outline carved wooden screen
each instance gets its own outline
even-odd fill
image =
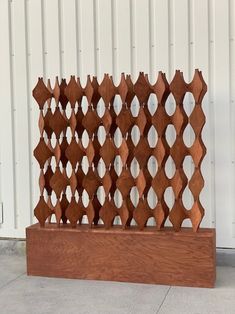
[[[86,214],[90,226],[104,223],[105,228],[112,227],[115,217],[120,216],[122,228],[128,227],[133,219],[141,230],[145,227],[149,218],[153,217],[156,222],[157,229],[163,228],[165,222],[168,217],[176,231],[180,230],[183,220],[190,218],[193,230],[197,231],[204,214],[204,210],[200,202],[199,196],[204,184],[200,166],[206,151],[201,134],[205,119],[201,104],[207,88],[200,71],[196,70],[192,82],[188,84],[184,81],[183,74],[177,70],[171,84],[168,83],[164,74],[160,72],[155,84],[151,85],[146,74],[140,73],[137,82],[133,83],[130,76],[121,76],[120,84],[116,87],[113,82],[111,77],[106,74],[101,84],[94,78],[88,77],[86,86],[82,87],[79,80],[72,76],[67,85],[65,78],[59,83],[57,78],[53,90],[49,80],[46,86],[41,77],[33,91],[33,95],[39,106],[40,112],[39,122],[40,140],[34,151],[34,155],[38,162],[41,170],[39,179],[40,193],[40,199],[34,211],[41,226],[55,214],[57,224],[70,222],[72,228],[82,222],[82,218]],[[192,177],[188,180],[183,167],[184,158],[191,155],[195,167]],[[189,116],[185,113],[183,102],[186,92],[192,93],[194,100],[194,107]],[[186,146],[183,135],[188,124],[190,124],[195,134],[195,141],[190,147]],[[190,190],[194,199],[191,209],[186,209],[182,201],[183,192],[187,186]],[[173,159],[176,168],[174,176],[170,179],[166,174],[165,167],[169,155]],[[166,130],[169,125],[173,125],[176,132],[176,139],[171,148],[166,139]],[[164,199],[165,190],[171,186],[174,193],[174,205],[170,210]],[[171,93],[174,99],[176,107],[172,116],[168,115],[165,107],[166,101]],[[157,96],[157,108],[155,112],[151,113],[147,104],[151,93]],[[157,198],[156,206],[151,208],[147,200],[147,195],[151,187],[154,190]],[[156,145],[150,146],[148,137],[151,126],[155,128],[157,135]],[[153,176],[149,170],[148,163],[151,156],[155,158],[158,166],[156,172]],[[140,107],[137,116],[132,115],[131,106],[134,97],[138,98]],[[121,111],[117,114],[113,105],[115,95],[120,95],[122,102]],[[134,206],[129,193],[134,186],[138,190],[138,204]],[[103,203],[98,202],[97,189],[102,186],[105,193],[105,199]],[[97,106],[101,97],[105,105],[103,116],[97,114]],[[134,127],[139,129],[140,137],[138,143],[134,143],[132,136],[132,131]],[[115,168],[114,161],[117,156],[121,158],[122,168],[118,174]],[[138,164],[138,174],[134,176],[131,170],[131,164],[135,158]],[[121,206],[115,206],[114,197],[117,190],[121,193]],[[106,136],[104,141],[100,142],[98,134],[101,126],[105,129]],[[115,144],[115,133],[118,128],[122,137],[120,146]],[[81,196],[85,189],[89,197],[89,202],[85,206]],[[86,130],[89,137],[88,145],[83,145],[82,136]],[[88,108],[84,114],[81,103],[84,96],[87,100]],[[101,176],[98,170],[101,159],[105,165],[105,171]],[[81,163],[85,157],[90,167],[85,172]],[[56,195],[56,203],[51,200],[52,192]],[[52,97],[55,104],[55,109],[51,107]],[[52,144],[52,136],[56,138],[56,143]],[[68,167],[72,168],[69,175]]]

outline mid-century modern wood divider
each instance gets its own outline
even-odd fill
[[[50,276],[139,282],[212,287],[215,281],[215,229],[198,229],[205,212],[200,202],[200,193],[204,185],[201,169],[201,163],[207,151],[200,136],[206,119],[202,109],[202,101],[207,89],[200,71],[196,70],[192,81],[188,85],[184,80],[182,73],[177,70],[171,84],[168,83],[164,74],[160,71],[155,84],[151,85],[146,74],[141,73],[134,84],[129,75],[122,75],[119,86],[115,86],[110,76],[106,73],[100,85],[95,76],[91,80],[88,75],[86,86],[82,87],[79,79],[72,76],[68,83],[64,78],[60,83],[56,78],[55,87],[51,87],[50,80],[46,85],[41,77],[33,91],[33,95],[40,109],[39,124],[40,140],[33,153],[41,169],[39,178],[40,198],[33,212],[40,223],[27,228],[27,250],[28,274]],[[192,208],[188,210],[183,206],[182,195],[187,186],[190,190],[194,199]],[[185,145],[183,134],[189,123],[195,134],[195,142],[189,147]],[[187,91],[193,95],[194,106],[189,117],[184,109],[183,100]],[[189,181],[183,166],[184,158],[190,155],[194,164],[194,171]],[[170,147],[166,139],[166,130],[169,125],[173,125],[176,133],[175,143]],[[174,195],[174,205],[170,210],[163,196],[168,186],[172,188]],[[170,155],[176,167],[174,176],[170,179],[166,174],[166,162]],[[165,103],[171,93],[175,102],[175,111],[171,116],[167,114]],[[151,187],[158,198],[154,209],[149,206],[147,196]],[[156,94],[157,107],[154,113],[149,111],[148,100],[151,94]],[[154,176],[149,170],[148,161],[151,156],[156,159],[158,168]],[[155,128],[157,135],[156,145],[150,145],[148,135],[151,127]],[[139,110],[137,116],[132,114],[131,106],[134,96],[138,98]],[[120,95],[122,106],[120,112],[116,113],[114,106],[115,95]],[[139,200],[134,207],[130,194],[132,187],[136,187]],[[97,112],[97,106],[101,97],[106,106],[102,117]],[[132,131],[134,126],[138,128],[140,136],[137,144],[133,142]],[[97,194],[97,189],[102,186],[106,198],[101,204]],[[131,170],[131,164],[135,158],[138,164],[138,174],[134,175]],[[105,139],[101,142],[98,135],[100,126],[104,128],[106,135]],[[118,128],[121,135],[121,144],[117,146],[115,142],[115,133]],[[121,171],[117,172],[114,161],[118,155],[121,160]],[[118,189],[121,195],[121,206],[115,204],[115,193]],[[190,219],[193,228],[180,228],[185,219]],[[82,196],[85,189],[90,198],[85,207]],[[99,164],[102,159],[106,169],[101,176],[99,170]],[[147,226],[149,217],[154,217],[157,226]],[[89,135],[88,144],[84,145],[82,138],[85,131]],[[88,106],[86,113],[82,107],[82,100],[85,96]],[[88,168],[86,172],[81,161],[87,160]],[[120,225],[113,224],[116,216],[120,217]],[[163,227],[168,217],[172,227]],[[55,223],[51,223],[51,215],[55,215]],[[53,192],[56,197],[56,202],[51,201]],[[84,224],[83,216],[87,217],[88,223]],[[54,97],[55,109],[51,104]]]

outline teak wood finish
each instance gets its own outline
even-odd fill
[[[72,228],[67,224],[57,228],[55,224],[46,224],[43,229],[37,224],[27,228],[27,271],[29,275],[69,278],[104,280],[173,285],[201,287],[213,287],[215,282],[215,230],[202,228],[196,233],[186,228],[182,228],[180,232],[174,232],[170,227],[157,232],[154,227],[149,227],[141,231],[136,228],[122,230],[120,226],[115,225],[112,229],[106,230],[100,226],[90,229],[88,225],[82,225],[78,228]]]
[[[98,224],[100,218],[106,229],[112,227],[116,216],[120,216],[123,229],[129,226],[133,218],[141,231],[145,227],[150,216],[155,219],[157,230],[163,228],[168,215],[175,231],[179,231],[184,220],[190,218],[193,230],[197,231],[204,215],[204,211],[199,198],[204,182],[200,168],[206,149],[201,138],[201,134],[205,119],[201,104],[207,88],[200,71],[196,70],[192,82],[188,84],[184,81],[183,74],[177,70],[171,84],[168,83],[164,74],[160,72],[155,84],[151,85],[146,74],[141,73],[134,84],[129,76],[121,76],[120,84],[115,86],[111,77],[106,74],[100,85],[95,77],[91,80],[88,75],[86,86],[82,87],[79,79],[72,76],[68,84],[63,78],[60,84],[56,78],[54,89],[51,88],[50,79],[46,87],[41,77],[33,91],[33,95],[38,104],[40,111],[39,123],[40,135],[40,140],[34,151],[34,155],[40,166],[41,171],[39,180],[40,192],[40,199],[34,212],[42,228],[54,213],[58,226],[69,221],[72,227],[82,222],[82,218],[86,214],[90,227]],[[184,171],[183,163],[186,156],[191,156],[195,166],[193,175],[189,181]],[[182,201],[183,190],[188,186],[194,199],[193,207],[187,211]],[[183,133],[189,123],[195,134],[195,142],[188,148],[184,142]],[[183,105],[184,96],[188,92],[192,93],[195,104],[189,117],[185,111]],[[172,187],[175,199],[173,207],[170,211],[164,199],[165,189]],[[169,155],[173,159],[176,169],[174,176],[170,179],[166,176],[165,167]],[[166,130],[169,125],[173,125],[176,132],[176,140],[171,148],[166,139]],[[165,107],[166,101],[171,93],[174,97],[176,108],[172,116],[168,116]],[[157,160],[158,168],[156,175],[152,177],[148,169],[147,162],[152,155]],[[151,186],[156,194],[158,201],[155,208],[151,209],[146,199]],[[147,138],[149,130],[153,126],[157,132],[158,138],[155,148],[150,146]],[[147,105],[150,94],[155,94],[158,102],[156,112],[151,114]],[[132,101],[136,95],[140,105],[139,113],[135,118],[130,109]],[[130,198],[130,192],[133,187],[137,187],[139,198],[138,205],[134,206]],[[122,108],[117,116],[113,104],[116,95],[120,95],[122,102]],[[132,140],[131,131],[134,126],[138,127],[140,135],[139,141],[135,146]],[[119,177],[115,171],[114,162],[116,156],[120,156],[122,163],[122,170]],[[100,205],[97,195],[97,189],[102,185],[106,194],[104,203]],[[119,147],[115,147],[114,134],[118,127],[122,135],[122,142]],[[138,162],[139,172],[137,177],[133,177],[130,167],[134,158]],[[104,127],[106,134],[106,138],[103,144],[99,142],[97,133],[100,126]],[[99,159],[103,159],[106,169],[104,176],[100,177],[97,170]],[[104,100],[105,110],[101,118],[97,113],[97,105],[100,98]],[[117,188],[122,196],[122,203],[120,207],[115,206],[114,195]],[[82,201],[82,194],[85,189],[89,196],[89,205],[85,207]],[[84,131],[88,132],[89,140],[87,147],[82,146],[82,138]],[[83,173],[82,162],[85,155],[89,164],[88,173]],[[83,96],[87,98],[88,110],[84,115],[81,105]],[[69,178],[67,172],[68,162],[73,169]],[[51,196],[53,191],[56,196],[56,204],[52,204]],[[51,101],[53,97],[55,102],[55,110],[51,110]],[[54,132],[56,143],[53,148],[51,139]],[[55,158],[55,169],[51,165],[51,158]],[[70,128],[71,137],[68,141],[67,132]],[[71,113],[67,116],[66,111],[69,106]],[[71,196],[67,197],[69,188]]]
[[[205,123],[205,116],[202,109],[202,101],[207,89],[200,71],[196,70],[193,79],[188,85],[184,80],[182,73],[177,70],[171,84],[168,83],[164,74],[160,71],[155,84],[151,85],[146,74],[141,73],[134,84],[129,75],[122,75],[119,86],[115,86],[110,76],[105,74],[100,85],[95,76],[91,80],[88,75],[86,86],[82,87],[79,79],[72,76],[69,82],[56,80],[53,89],[49,79],[46,85],[41,77],[33,91],[33,95],[38,104],[40,112],[39,119],[40,140],[34,151],[34,155],[41,169],[39,178],[40,198],[34,213],[40,223],[26,228],[27,248],[27,271],[29,275],[53,276],[57,277],[95,279],[208,287],[213,287],[215,280],[215,229],[198,229],[205,212],[200,202],[200,193],[204,185],[201,169],[201,164],[206,152],[201,136],[202,129]],[[191,93],[194,99],[194,105],[190,115],[186,115],[183,104],[186,92]],[[188,181],[183,165],[186,156],[191,156],[194,164],[194,172]],[[183,193],[187,186],[190,190],[194,200],[191,209],[187,210],[182,201]],[[189,147],[185,144],[183,134],[190,123],[195,135],[194,143]],[[172,188],[174,195],[174,205],[170,210],[163,197],[168,186]],[[167,128],[170,124],[174,127],[176,134],[175,142],[171,147],[166,140]],[[175,164],[175,175],[170,179],[166,173],[166,164],[170,155]],[[166,102],[171,93],[175,102],[175,112],[171,115],[167,115]],[[150,207],[147,200],[148,191],[152,188],[157,196],[157,202],[154,208]],[[153,126],[157,133],[156,146],[150,145],[148,135]],[[149,158],[154,156],[158,167],[154,176],[148,166]],[[133,187],[137,188],[139,201],[135,207],[129,195]],[[154,113],[149,110],[148,103],[152,93],[157,99],[156,109]],[[139,101],[139,110],[137,116],[132,114],[131,106],[135,96]],[[120,112],[116,113],[114,106],[116,94],[120,97],[122,104]],[[140,136],[138,143],[133,142],[132,135],[133,126],[138,128]],[[131,165],[135,158],[139,167],[138,175],[132,175]],[[101,205],[97,192],[100,186],[104,188],[105,200]],[[121,194],[122,202],[118,208],[115,203],[115,193],[118,189]],[[121,145],[115,146],[115,133],[118,128],[121,134]],[[97,108],[101,98],[105,106],[103,116],[99,115]],[[121,161],[121,172],[117,173],[115,167],[115,159],[118,155]],[[98,133],[101,126],[105,129],[106,136],[101,144]],[[181,228],[184,219],[190,219],[193,228]],[[105,168],[104,174],[100,175],[98,165],[102,158]],[[85,190],[89,198],[88,205],[84,205],[82,196]],[[154,218],[157,226],[146,226],[150,217]],[[89,106],[85,114],[82,105],[84,96]],[[87,158],[88,166],[87,173],[83,168],[82,159]],[[88,144],[83,146],[84,131],[88,133]],[[173,228],[164,227],[165,221],[168,216]],[[122,225],[115,225],[114,220],[119,215]],[[51,223],[51,215],[55,215],[56,223]],[[86,214],[88,224],[83,224],[83,218]],[[136,221],[136,227],[131,224],[132,220]]]

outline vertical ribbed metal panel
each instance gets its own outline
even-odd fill
[[[40,75],[45,78],[68,77],[72,74],[81,76],[83,84],[88,74],[97,75],[100,82],[105,71],[112,74],[117,85],[121,72],[131,73],[136,80],[139,71],[149,72],[151,83],[155,80],[159,69],[167,73],[168,79],[172,79],[175,69],[181,69],[184,73],[186,81],[191,79],[195,68],[201,69],[208,86],[208,92],[205,98],[204,105],[207,122],[203,132],[203,138],[208,149],[207,155],[203,163],[203,173],[205,177],[205,187],[202,193],[201,200],[206,210],[203,226],[217,226],[217,246],[235,247],[235,143],[233,134],[235,133],[235,0],[184,0],[180,1],[172,0],[85,0],[0,0],[0,37],[1,47],[0,70],[0,94],[1,98],[0,115],[0,199],[4,208],[4,222],[0,226],[0,236],[24,237],[24,228],[33,221],[33,209],[38,197],[37,181],[39,172],[36,162],[32,156],[32,149],[36,145],[39,133],[37,127],[38,111],[35,103],[31,96],[31,91]],[[192,99],[187,95],[184,105],[190,110]],[[190,172],[190,160],[186,165]]]

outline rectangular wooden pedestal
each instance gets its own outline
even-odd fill
[[[141,231],[135,228],[123,230],[118,225],[109,230],[104,230],[102,226],[90,229],[85,225],[72,229],[68,224],[59,228],[54,224],[46,224],[45,229],[36,224],[26,228],[27,246],[27,271],[28,275],[55,277],[87,279],[131,282],[172,285],[179,285],[201,287],[214,287],[216,274],[215,265],[215,229],[200,229],[198,233],[194,233],[190,228],[184,228],[176,233],[170,227],[161,231],[156,231],[155,227],[148,227]]]

